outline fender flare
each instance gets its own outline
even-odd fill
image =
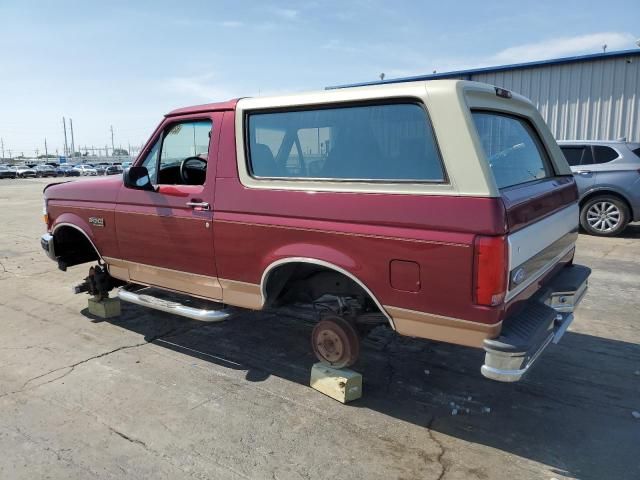
[[[636,218],[636,213],[637,213],[634,209],[634,204],[630,201],[628,197],[624,192],[620,191],[617,187],[608,185],[600,185],[591,188],[583,194],[579,200],[580,209],[588,197],[599,195],[603,195],[610,194],[620,197],[624,201],[628,207],[630,211],[632,218]],[[633,219],[630,221],[634,221]]]
[[[267,300],[266,289],[267,283],[270,275],[276,268],[289,263],[304,263],[321,266],[333,270],[346,276],[356,283],[366,292],[389,322],[391,327],[395,332],[396,328],[392,318],[384,308],[382,304],[373,293],[360,279],[350,272],[339,266],[327,261],[309,257],[285,257],[270,263],[264,270],[261,278],[260,289],[262,305],[264,306]]]
[[[69,227],[74,229],[78,231],[84,235],[84,236],[89,242],[102,262],[106,263],[91,237],[84,229],[76,224],[72,223],[68,221],[63,221],[59,222],[56,222],[53,226],[51,230],[51,234],[55,237],[55,233],[59,228],[64,227]],[[60,216],[64,217],[65,215]]]

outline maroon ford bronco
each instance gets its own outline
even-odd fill
[[[340,89],[278,97],[250,98],[179,109],[166,115],[131,168],[120,177],[90,179],[48,186],[44,191],[46,231],[41,245],[60,268],[97,261],[83,288],[102,298],[117,286],[120,299],[193,318],[219,320],[229,316],[223,305],[259,310],[294,304],[315,305],[325,313],[312,330],[312,347],[319,360],[337,367],[352,365],[358,358],[360,338],[374,326],[385,325],[401,334],[485,349],[484,376],[499,381],[518,381],[551,342],[557,342],[573,319],[573,312],[585,293],[590,269],[573,263],[578,227],[578,191],[566,161],[536,108],[526,98],[492,86],[464,81],[432,81]],[[194,308],[190,302],[168,301],[154,291],[218,302],[217,308]]]

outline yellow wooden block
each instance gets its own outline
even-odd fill
[[[116,317],[120,315],[121,311],[120,298],[107,298],[102,300],[98,300],[94,298],[89,298],[88,303],[88,309],[91,314],[104,319]]]
[[[344,403],[358,399],[362,396],[362,374],[348,369],[338,369],[319,363],[313,365],[311,372],[310,386],[316,390],[334,399]]]

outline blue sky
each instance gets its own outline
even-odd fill
[[[0,134],[6,149],[31,155],[37,147],[42,153],[46,136],[50,151],[63,148],[61,116],[73,117],[76,145],[110,145],[109,125],[114,125],[116,146],[143,143],[166,111],[176,107],[243,96],[265,95],[321,88],[328,85],[376,79],[381,72],[392,77],[479,66],[511,63],[602,51],[600,46],[607,42],[609,51],[633,48],[640,35],[640,1],[540,1],[525,7],[524,2],[459,0],[447,2],[391,1],[302,1],[298,2],[190,1],[52,1],[0,0]]]

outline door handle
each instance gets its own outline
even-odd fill
[[[206,202],[205,202],[190,201],[186,203],[186,205],[194,209],[206,210],[210,210],[210,204]]]
[[[592,173],[592,171],[588,170],[579,170],[575,173],[577,173],[581,175],[588,175]]]

